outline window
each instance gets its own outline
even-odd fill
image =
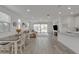
[[[34,29],[36,32],[40,32],[40,24],[34,24]]]
[[[0,13],[0,32],[9,32],[10,30],[11,18],[10,16],[5,13],[1,12]]]
[[[34,30],[40,33],[47,33],[47,24],[34,24]]]
[[[41,24],[41,32],[47,32],[47,24]]]

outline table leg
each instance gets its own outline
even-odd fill
[[[17,42],[14,42],[14,50],[15,48],[14,53],[17,54]]]

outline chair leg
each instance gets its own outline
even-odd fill
[[[14,46],[12,44],[11,51],[12,55],[14,52]]]
[[[22,55],[22,45],[20,48],[20,52]]]
[[[23,48],[25,51],[26,44],[25,45],[24,43]]]
[[[0,55],[1,53],[1,47],[0,49]]]

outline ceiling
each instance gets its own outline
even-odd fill
[[[65,16],[72,15],[79,14],[79,6],[77,5],[6,5],[2,6],[10,10],[14,13],[23,17],[27,19],[31,19],[38,20],[42,19],[43,20],[49,20],[50,19],[51,20],[56,19],[60,16],[61,18],[61,16]]]

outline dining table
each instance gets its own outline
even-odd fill
[[[14,44],[14,52],[16,55],[18,50],[17,47],[17,40],[19,40],[19,38],[17,39],[13,37],[16,36],[17,33],[15,32],[8,32],[6,33],[0,33],[0,42],[9,42]]]

